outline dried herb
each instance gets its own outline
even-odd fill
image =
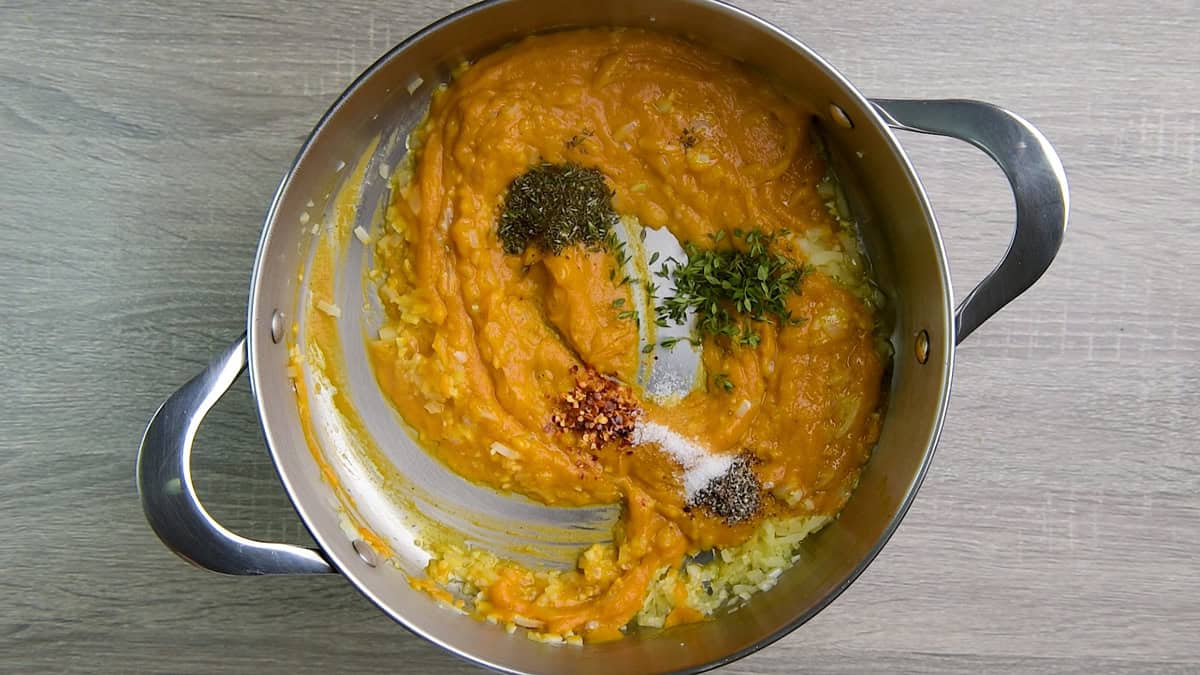
[[[698,335],[726,336],[744,346],[757,347],[762,337],[749,324],[759,322],[798,325],[802,321],[793,318],[786,305],[790,295],[799,291],[803,269],[788,257],[768,251],[773,237],[756,230],[747,232],[734,230],[733,247],[719,249],[701,249],[692,242],[683,244],[689,260],[685,263],[670,259],[659,268],[658,276],[673,278],[676,293],[656,308],[658,318],[680,324],[687,320],[690,311],[696,314]],[[724,241],[724,231],[711,236],[715,246]],[[743,244],[736,246],[738,238]]]
[[[698,144],[699,140],[690,128],[684,128],[679,138],[680,145],[685,150],[689,149]]]
[[[573,149],[577,147],[585,140],[593,136],[594,134],[593,130],[585,127],[580,133],[574,135],[566,141],[565,146],[569,149]]]
[[[558,254],[566,247],[576,244],[597,248],[607,245],[612,228],[618,218],[611,204],[613,193],[599,170],[571,163],[563,164],[542,163],[513,180],[508,189],[498,227],[498,235],[507,254],[520,255],[531,245],[552,254]]]

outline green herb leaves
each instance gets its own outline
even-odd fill
[[[541,163],[512,181],[508,189],[498,227],[498,234],[506,254],[519,255],[532,245],[552,254],[558,254],[566,247],[578,243],[595,248],[608,244],[610,232],[617,218],[611,203],[613,194],[600,170],[585,168],[573,163],[561,164]]]
[[[658,322],[669,321],[679,324],[686,322],[690,310],[696,314],[698,335],[725,336],[744,346],[757,347],[762,337],[749,326],[751,322],[779,322],[794,325],[800,324],[786,307],[789,295],[798,291],[803,272],[802,268],[785,256],[768,251],[772,237],[758,230],[746,232],[739,229],[734,231],[733,244],[742,239],[742,245],[724,249],[701,249],[690,241],[683,246],[689,258],[686,264],[670,259],[659,268],[658,276],[673,278],[676,293],[657,307]],[[724,238],[724,232],[719,232],[711,239],[718,245]]]
[[[719,387],[727,393],[734,391],[734,385],[727,373],[719,373],[712,377],[714,386]]]

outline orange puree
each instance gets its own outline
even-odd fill
[[[640,609],[654,574],[700,550],[738,545],[754,534],[758,521],[731,526],[684,504],[679,467],[654,446],[582,455],[548,425],[557,399],[574,385],[573,366],[588,365],[632,384],[640,356],[635,322],[620,319],[613,300],[631,301],[628,287],[612,282],[613,254],[573,247],[556,256],[531,250],[521,256],[505,255],[495,231],[508,183],[538,162],[570,162],[602,170],[614,192],[614,209],[648,227],[666,227],[680,240],[710,246],[709,233],[736,229],[788,230],[771,247],[803,264],[815,245],[861,260],[819,188],[827,169],[812,139],[809,117],[758,75],[715,53],[674,37],[633,30],[582,30],[532,37],[479,60],[437,94],[417,135],[411,169],[397,180],[376,255],[383,277],[380,293],[389,320],[369,351],[381,387],[427,449],[459,475],[551,505],[624,503],[613,543],[585,550],[574,572],[534,570],[475,551],[434,558],[428,571],[433,580],[466,579],[481,592],[473,607],[478,616],[560,635],[573,633],[591,640],[613,639]],[[706,339],[701,356],[706,373],[726,373],[734,388],[701,387],[673,406],[643,401],[647,416],[717,452],[754,454],[769,517],[836,514],[849,495],[878,435],[884,360],[876,350],[874,311],[846,279],[835,279],[816,263],[789,304],[801,326],[753,325],[763,337],[756,349]],[[703,619],[680,591],[667,625]]]

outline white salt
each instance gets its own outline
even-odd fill
[[[632,440],[634,444],[655,444],[679,463],[683,471],[683,484],[686,498],[690,500],[713,480],[726,474],[733,463],[735,457],[711,453],[703,447],[663,425],[651,422],[640,422],[634,429]]]

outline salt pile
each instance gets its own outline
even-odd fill
[[[696,494],[705,488],[713,481],[727,474],[736,457],[711,453],[701,446],[663,425],[651,422],[639,422],[636,426],[631,439],[634,445],[654,443],[678,462],[683,470],[683,484],[686,498],[689,503],[693,502]]]

